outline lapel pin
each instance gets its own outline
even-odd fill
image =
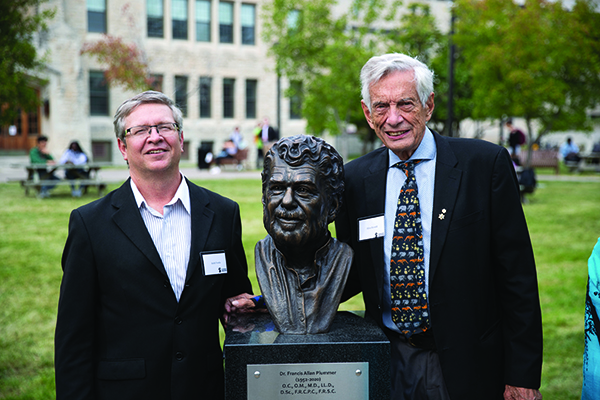
[[[442,209],[442,213],[439,214],[438,217],[441,221],[442,220],[445,218],[446,209],[444,209],[446,208]]]

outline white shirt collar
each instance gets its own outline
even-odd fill
[[[179,199],[187,212],[191,215],[191,204],[189,190],[186,180],[184,175],[180,173],[181,175],[181,182],[173,198],[165,205],[170,205],[175,204]],[[135,199],[138,208],[141,208],[144,203],[149,209],[149,207],[145,199],[137,187],[132,179],[130,179],[131,186]]]
[[[418,147],[414,153],[408,160],[430,160],[435,159],[436,155],[436,148],[435,139],[432,133],[427,126],[422,140]],[[389,167],[391,167],[397,163],[403,161],[409,161],[407,160],[402,160],[394,153],[390,150],[388,150],[389,156]]]

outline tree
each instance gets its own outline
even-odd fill
[[[107,66],[104,75],[107,82],[114,85],[120,85],[129,90],[134,91],[146,90],[151,87],[153,80],[149,74],[148,64],[143,52],[133,43],[126,44],[121,38],[108,34],[103,34],[103,38],[93,42],[85,42],[81,50],[81,54],[88,54],[97,58],[99,62]]]
[[[44,65],[44,59],[40,55],[34,43],[35,35],[46,28],[46,22],[55,15],[53,10],[39,11],[45,0],[21,0],[17,1],[0,1],[0,124],[10,124],[17,118],[19,110],[32,111],[42,104],[35,87],[44,84],[45,80],[39,77]]]
[[[395,1],[375,0],[367,1],[355,0],[348,12],[336,18],[331,12],[336,0],[274,0],[264,6],[264,40],[273,43],[269,53],[275,58],[277,73],[302,85],[291,85],[286,96],[300,96],[302,100],[302,114],[307,122],[307,131],[317,134],[327,131],[333,134],[344,134],[350,123],[356,124],[368,139],[373,140],[374,136],[365,121],[360,104],[360,93],[359,72],[366,61],[374,55],[389,52],[405,52],[425,60],[433,56],[440,36],[433,18],[430,14],[428,6],[416,5],[409,6],[409,15],[401,19],[396,15],[401,2]]]
[[[457,19],[455,40],[471,72],[471,86],[473,90],[473,113],[475,118],[482,119],[490,118],[499,119],[506,115],[525,118],[530,144],[538,143],[543,135],[551,131],[571,129],[580,130],[591,130],[591,120],[586,113],[600,102],[600,19],[597,11],[597,0],[577,0],[571,10],[564,9],[562,3],[542,0],[526,0],[522,6],[507,0],[456,0],[455,9]],[[540,127],[537,131],[533,131],[533,121]]]

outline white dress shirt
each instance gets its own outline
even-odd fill
[[[150,207],[132,180],[130,180],[136,202],[148,231],[159,254],[178,302],[184,288],[191,247],[191,207],[189,189],[183,174],[181,183],[172,200],[163,207],[163,216],[157,211]]]

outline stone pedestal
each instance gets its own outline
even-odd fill
[[[256,314],[245,316],[228,326],[224,348],[225,366],[226,400],[258,399],[263,400],[296,398],[307,399],[389,399],[390,383],[390,347],[387,338],[376,324],[350,312],[338,312],[329,332],[325,334],[307,335],[283,335],[278,333],[269,314]]]

